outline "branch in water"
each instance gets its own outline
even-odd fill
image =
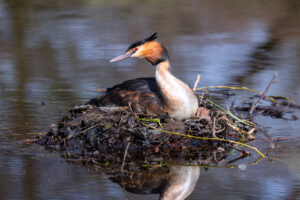
[[[250,109],[248,117],[250,117],[252,113],[253,113],[255,109],[261,101],[266,95],[271,85],[274,83],[277,76],[277,74],[276,72],[273,76],[273,77],[269,83],[265,90],[261,96],[257,101],[256,103],[252,105],[251,109]]]

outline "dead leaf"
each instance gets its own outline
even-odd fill
[[[201,119],[205,119],[209,121],[211,120],[210,114],[210,110],[205,108],[206,107],[199,107],[197,111],[197,112],[196,116]]]

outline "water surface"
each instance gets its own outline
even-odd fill
[[[123,52],[131,43],[147,36],[156,30],[159,34],[159,40],[168,48],[173,68],[172,72],[179,78],[192,85],[198,73],[201,74],[200,86],[219,85],[244,86],[263,91],[273,74],[277,71],[279,83],[272,85],[269,94],[287,96],[300,103],[300,5],[298,0],[281,0],[267,1],[263,0],[185,1],[105,1],[83,0],[62,1],[14,0],[0,0],[0,155],[0,199],[149,199],[157,199],[158,195],[141,196],[123,191],[120,186],[112,182],[104,175],[94,174],[84,167],[76,165],[68,165],[58,154],[45,151],[42,147],[22,144],[22,139],[31,138],[33,133],[47,131],[50,124],[54,123],[75,104],[84,103],[89,99],[98,95],[95,90],[108,87],[129,79],[154,75],[154,68],[145,61],[134,59],[112,64],[107,61]],[[234,169],[216,169],[202,170],[200,178],[195,190],[188,199],[278,199],[300,199],[300,149],[299,138],[284,140],[275,144],[274,156],[278,159],[272,162],[265,159],[257,165],[247,166],[246,170]],[[272,138],[299,137],[299,121],[267,118],[258,116],[255,121],[263,125]],[[259,133],[254,143],[265,154],[269,143],[262,141],[267,137]],[[296,110],[293,115],[300,117],[300,112]],[[221,102],[225,107],[229,102]]]

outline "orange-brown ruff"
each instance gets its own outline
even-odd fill
[[[105,95],[101,97],[97,105],[102,106],[112,105],[123,106],[129,105],[137,111],[146,110],[151,113],[158,114],[168,113],[170,117],[178,120],[182,120],[190,118],[196,114],[198,107],[198,100],[191,88],[185,83],[175,77],[170,71],[170,64],[167,51],[162,44],[155,40],[158,34],[154,33],[153,35],[141,41],[136,42],[129,47],[124,55],[119,56],[111,60],[111,62],[119,61],[131,57],[145,58],[154,65],[156,66],[155,78],[140,78],[126,81],[120,84],[108,89]]]

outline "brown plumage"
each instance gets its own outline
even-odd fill
[[[167,111],[165,111],[163,99],[160,93],[160,91],[157,85],[155,78],[152,77],[148,78],[140,78],[126,81],[111,88],[108,88],[105,95],[100,98],[99,106],[111,106],[115,105],[122,106],[126,106],[130,105],[133,109],[139,112],[144,111],[155,114],[162,114]]]

